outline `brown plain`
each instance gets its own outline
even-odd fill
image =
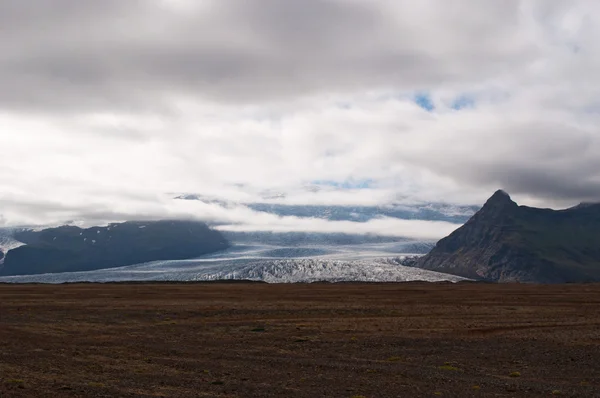
[[[423,283],[385,284],[290,284],[286,285],[205,283],[201,284],[130,284],[0,285],[0,397],[437,397],[524,397],[543,396],[600,397],[600,285],[437,284]]]

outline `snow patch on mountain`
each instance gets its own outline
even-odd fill
[[[8,228],[0,228],[0,252],[4,253],[0,257],[0,265],[4,263],[5,256],[8,251],[21,246],[25,244],[13,238],[14,229]]]

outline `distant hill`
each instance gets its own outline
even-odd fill
[[[478,279],[501,282],[511,281],[545,283],[586,282],[600,281],[600,204],[584,204],[565,210],[540,209],[517,205],[505,191],[497,191],[474,216],[461,227],[448,236],[439,241],[430,253],[416,261],[415,266],[425,269]]]
[[[445,221],[455,223],[463,223],[478,210],[478,206],[466,205],[454,205],[442,203],[426,203],[409,205],[400,203],[391,203],[387,205],[375,206],[345,205],[296,205],[281,203],[266,202],[244,203],[229,202],[222,200],[210,198],[195,194],[186,194],[175,197],[181,200],[191,200],[228,207],[243,205],[255,211],[280,216],[290,216],[302,218],[313,218],[336,221],[366,222],[384,217],[411,220]]]
[[[221,233],[210,228],[204,223],[192,221],[170,221],[128,222],[84,229],[73,226],[65,226],[38,231],[32,230],[15,231],[12,238],[25,244],[10,250],[6,253],[3,264],[0,269],[0,276],[80,271],[116,267],[157,260],[178,259],[191,258],[229,248],[229,243]]]
[[[336,247],[350,245],[361,245],[376,244],[395,243],[402,246],[406,252],[415,254],[420,253],[424,254],[430,251],[435,244],[435,240],[417,240],[398,237],[366,234],[337,233],[329,232],[324,233],[316,232],[284,232],[262,231],[221,231],[224,236],[231,242],[235,242],[235,244],[259,244],[288,247],[309,246],[331,246]]]

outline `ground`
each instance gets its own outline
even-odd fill
[[[84,284],[62,285],[0,285],[0,397],[368,397],[502,397],[541,396],[600,397],[600,285],[508,285],[464,283],[336,284],[298,284],[288,285],[203,283],[199,284]]]

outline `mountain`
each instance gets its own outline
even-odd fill
[[[416,240],[398,237],[394,237],[379,235],[364,234],[305,232],[284,232],[262,231],[220,231],[230,242],[237,244],[258,244],[285,247],[319,246],[328,247],[335,247],[351,245],[394,243],[403,247],[404,253],[423,254],[427,253],[434,247],[435,241],[425,240]]]
[[[443,203],[429,203],[413,204],[391,203],[386,205],[374,206],[348,205],[300,205],[281,203],[271,201],[242,203],[227,201],[222,199],[207,197],[196,194],[182,194],[174,199],[199,201],[209,204],[215,204],[227,208],[238,206],[244,206],[254,211],[281,216],[291,216],[301,218],[315,218],[333,221],[342,221],[365,222],[375,219],[387,217],[400,219],[413,220],[445,221],[455,223],[463,223],[478,210],[478,206],[466,205],[454,205]],[[286,196],[267,198],[274,200],[284,198]]]
[[[476,279],[501,282],[524,282],[547,283],[584,282],[600,281],[600,204],[582,204],[569,209],[561,210],[541,209],[517,205],[506,192],[500,190],[495,193],[473,217],[447,237],[439,241],[430,253],[414,262],[417,267]]]
[[[122,266],[158,260],[185,259],[219,251],[229,247],[229,243],[221,233],[210,228],[204,223],[192,221],[182,221],[165,220],[161,221],[113,223],[105,227],[95,227],[84,229],[73,226],[65,226],[38,231],[32,230],[16,230],[11,238],[25,245],[9,249],[5,255],[0,275],[27,275],[45,273],[84,271]]]
[[[477,210],[471,206],[456,206],[432,203],[417,205],[402,205],[392,204],[384,206],[352,206],[330,205],[295,205],[271,203],[252,203],[247,206],[256,211],[274,214],[280,216],[311,217],[335,221],[345,221],[364,222],[383,217],[412,220],[418,220],[445,221],[455,223],[463,223]]]

